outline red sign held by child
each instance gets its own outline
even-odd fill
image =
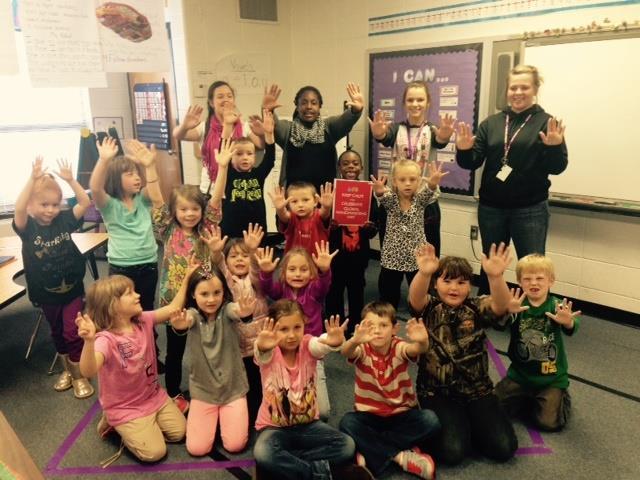
[[[371,182],[353,180],[335,179],[334,185],[333,219],[338,225],[345,226],[361,226],[369,221],[372,186]]]

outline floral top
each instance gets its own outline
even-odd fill
[[[159,293],[159,305],[163,306],[168,304],[172,301],[180,287],[187,269],[190,256],[195,250],[198,260],[205,261],[210,257],[207,247],[196,248],[199,236],[197,232],[187,234],[174,219],[169,212],[168,207],[165,203],[162,207],[152,209],[152,216],[154,235],[157,240],[163,243],[164,249],[160,272]],[[218,209],[207,208],[205,212],[205,227],[209,227],[213,224],[218,222],[220,217]]]

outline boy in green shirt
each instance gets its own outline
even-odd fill
[[[568,364],[562,334],[571,335],[578,329],[580,311],[572,312],[572,302],[551,296],[549,292],[555,280],[554,266],[549,258],[538,254],[531,254],[520,259],[516,267],[517,280],[522,289],[512,290],[512,300],[509,304],[511,337],[508,354],[512,362],[505,377],[495,386],[495,393],[508,411],[512,413],[523,413],[532,417],[534,423],[540,430],[557,431],[564,427],[569,417],[570,407]]]

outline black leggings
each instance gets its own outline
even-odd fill
[[[441,425],[440,433],[431,441],[423,446],[426,451],[433,452],[438,461],[450,465],[456,465],[469,455],[472,446],[482,455],[499,462],[504,462],[512,458],[518,446],[516,436],[512,425],[506,413],[500,405],[496,396],[492,393],[475,400],[461,401],[446,396],[424,397],[420,399],[421,407],[432,410],[436,413]]]

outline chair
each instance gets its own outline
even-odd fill
[[[27,350],[25,357],[25,360],[28,360],[31,354],[33,346],[39,330],[42,321],[44,317],[44,313],[42,309],[38,308],[36,314],[36,324],[30,338]],[[52,362],[47,373],[48,375],[52,375],[55,373],[54,370],[56,364],[59,356],[57,352],[56,352]]]

